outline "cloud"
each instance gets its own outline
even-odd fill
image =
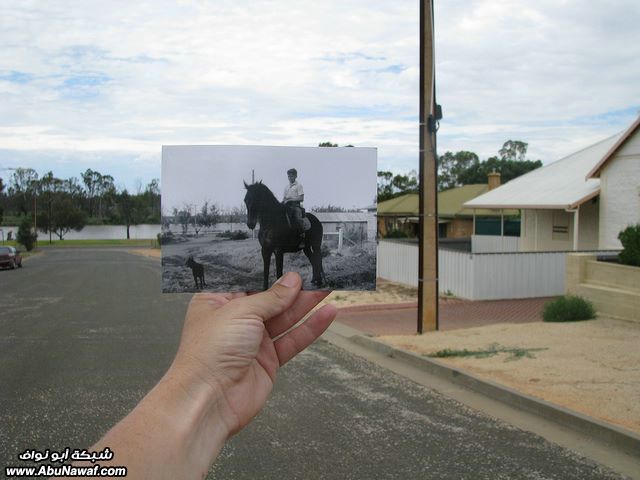
[[[58,158],[90,158],[97,170],[122,169],[125,184],[133,181],[119,163],[128,155],[150,170],[142,181],[158,176],[161,144],[245,144],[316,145],[321,141],[377,147],[381,168],[404,172],[418,167],[418,3],[406,0],[372,4],[363,0],[313,2],[308,0],[260,0],[100,2],[37,2],[33,0],[6,0],[0,8],[0,168],[19,158],[24,166],[43,165],[48,169],[67,168]],[[638,114],[640,99],[636,86],[640,71],[637,31],[640,9],[636,1],[591,2],[588,9],[578,0],[527,2],[523,0],[451,0],[435,3],[437,94],[445,114],[439,133],[439,150],[474,150],[483,158],[493,155],[508,138],[528,141],[531,157],[551,161],[622,129]]]

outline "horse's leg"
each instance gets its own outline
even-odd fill
[[[312,267],[312,283],[317,286],[319,286],[318,282],[319,276],[317,268],[316,254],[314,250],[312,250],[311,246],[307,245],[303,250],[305,254],[309,260]]]
[[[275,253],[277,278],[280,278],[283,274],[283,259],[284,255],[282,250],[276,250]]]
[[[272,252],[267,250],[263,248],[262,250],[263,264],[263,290],[267,290],[269,286],[269,277],[270,261]]]

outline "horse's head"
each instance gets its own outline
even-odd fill
[[[256,186],[262,183],[248,185],[247,183],[243,181],[245,188],[247,191],[244,200],[247,210],[247,225],[249,229],[253,230],[256,226],[258,217],[257,208],[260,200],[259,197],[259,192]]]

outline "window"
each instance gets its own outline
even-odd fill
[[[562,211],[553,211],[552,232],[552,240],[569,240],[569,213]]]

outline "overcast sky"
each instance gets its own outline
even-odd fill
[[[162,144],[286,145],[314,146],[323,141],[378,148],[379,168],[405,173],[418,167],[418,1],[322,0],[166,0],[97,2],[81,0],[1,0],[0,5],[0,176],[7,178],[11,168],[22,166],[68,178],[90,168],[113,175],[119,185],[129,188],[159,176]],[[438,152],[472,150],[483,159],[495,154],[507,138],[529,142],[529,158],[550,162],[626,128],[640,111],[640,1],[630,0],[435,0],[436,26],[437,96],[445,111],[438,138]]]
[[[349,209],[360,209],[373,204],[376,194],[376,150],[372,148],[333,148],[238,146],[165,146],[162,156],[162,177],[164,182],[162,194],[162,206],[164,214],[171,215],[174,208],[182,209],[186,206],[194,206],[199,210],[205,202],[216,204],[220,208],[238,207],[242,205],[246,192],[243,182],[252,183],[252,172],[256,181],[262,181],[281,202],[288,182],[287,171],[292,167],[298,171],[298,181],[303,185],[304,197],[303,205],[307,210],[314,207],[331,205]]]

